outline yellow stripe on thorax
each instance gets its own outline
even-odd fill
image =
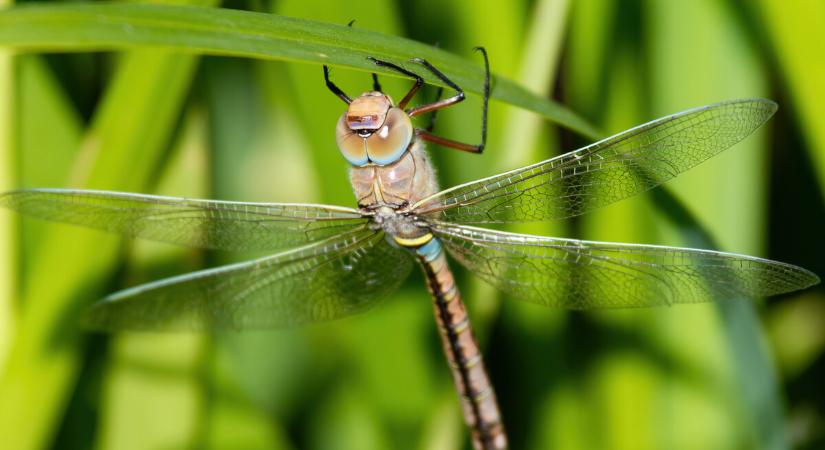
[[[415,248],[420,247],[428,243],[433,239],[433,235],[431,233],[427,233],[419,237],[411,238],[406,238],[399,236],[392,236],[395,242],[404,247],[411,247]]]

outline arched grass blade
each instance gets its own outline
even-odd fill
[[[390,61],[415,71],[420,68],[408,62],[411,57],[421,57],[429,61],[467,91],[478,94],[482,93],[483,69],[479,64],[425,44],[396,36],[385,35],[358,28],[274,15],[227,9],[141,4],[78,3],[65,5],[33,4],[6,9],[0,12],[0,45],[26,51],[87,51],[120,50],[147,47],[170,49],[191,53],[295,61],[346,67],[395,76],[399,74],[373,64],[367,56]],[[562,105],[534,95],[509,80],[494,75],[492,98],[533,111],[561,125],[590,138],[599,137],[595,127]],[[444,85],[429,73],[421,73],[428,83]]]

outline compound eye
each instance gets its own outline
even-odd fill
[[[373,162],[380,165],[385,165],[390,164],[396,161],[402,156],[409,145],[413,134],[413,127],[409,116],[402,110],[398,108],[391,108],[388,112],[384,124],[369,137],[366,141],[368,158]]]
[[[345,112],[340,118],[336,127],[336,140],[338,148],[348,162],[355,166],[363,166],[368,163],[367,148],[366,150],[365,140],[348,127],[347,122],[347,113]]]

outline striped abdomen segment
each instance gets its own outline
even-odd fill
[[[480,349],[473,335],[468,315],[438,239],[434,238],[416,251],[426,276],[428,287],[433,297],[435,313],[442,342],[454,379],[458,391],[462,398],[465,420],[472,431],[474,447],[478,450],[485,449],[507,449],[507,441],[494,391],[485,368]]]

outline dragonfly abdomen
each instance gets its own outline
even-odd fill
[[[443,346],[451,369],[456,387],[461,396],[465,420],[472,431],[474,447],[478,450],[483,449],[507,449],[507,441],[493,388],[488,376],[480,349],[473,334],[470,320],[439,240],[430,235],[430,240],[416,249],[417,258],[422,265],[433,300],[436,319]]]

